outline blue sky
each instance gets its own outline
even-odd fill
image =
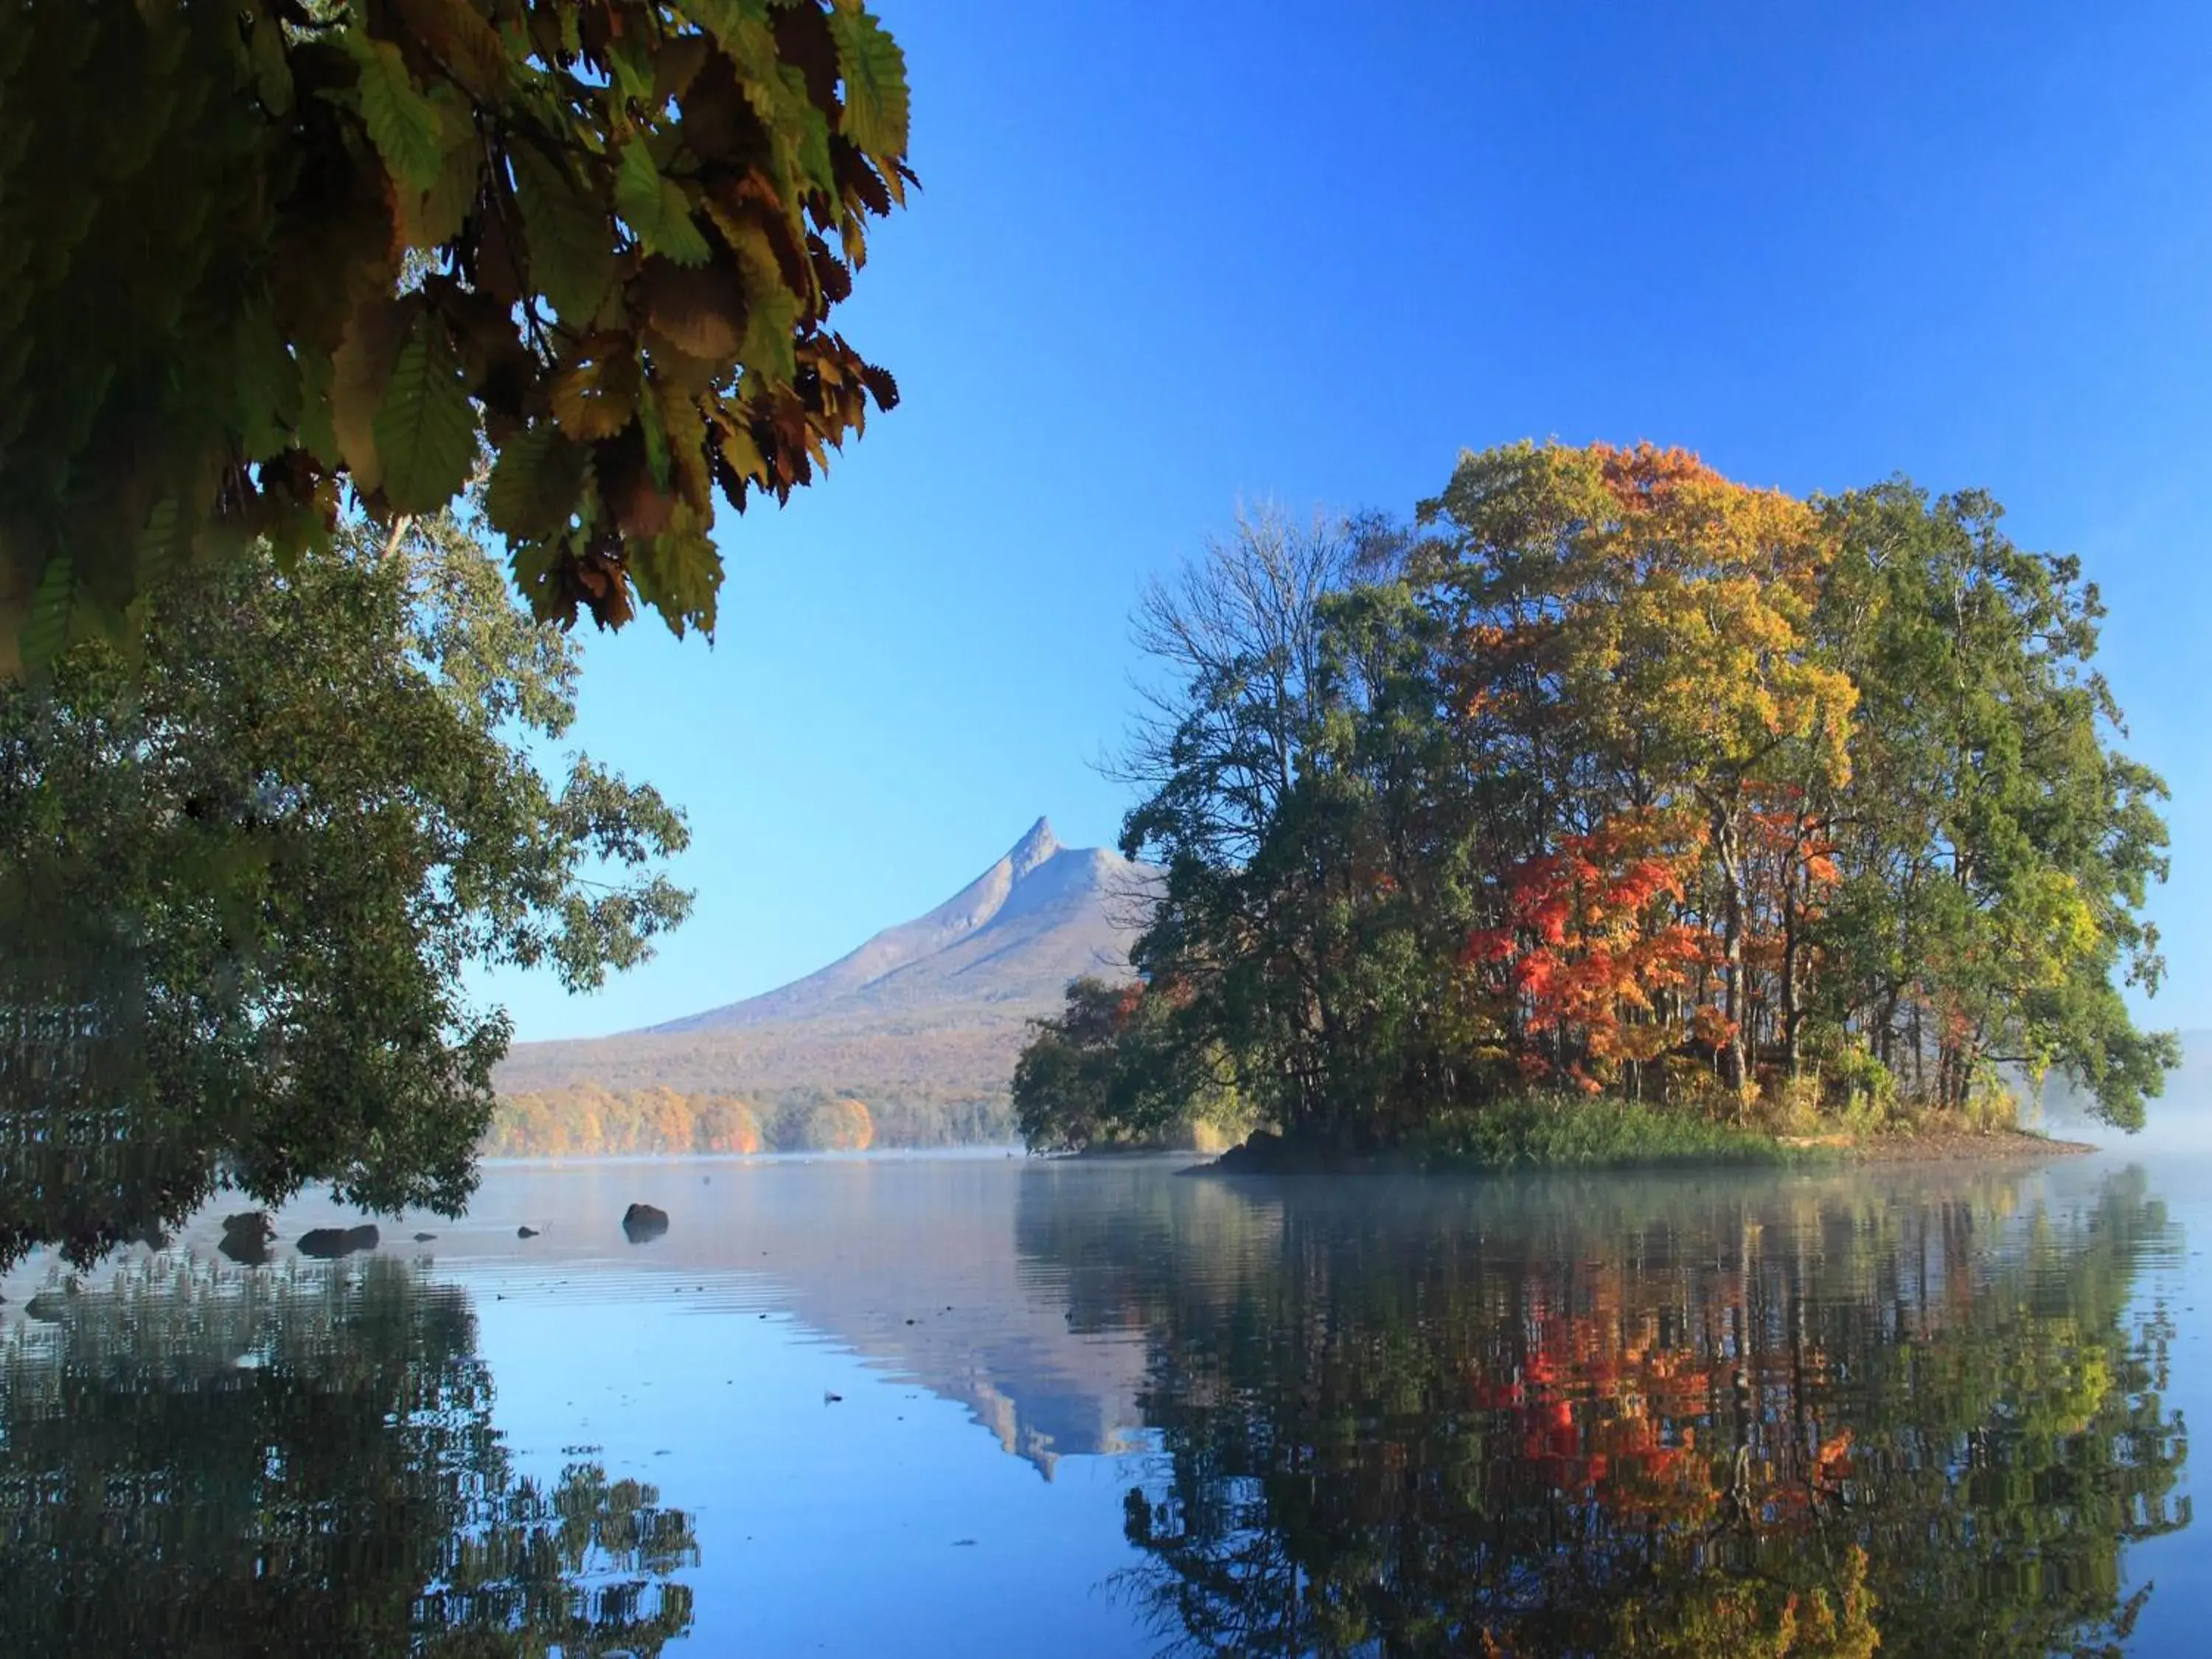
[[[1991,489],[2023,545],[2079,552],[2110,604],[2105,665],[2130,716],[2130,748],[2172,784],[2175,877],[2155,902],[2172,969],[2157,1024],[2212,1025],[2212,778],[2206,765],[2212,592],[2202,498],[2212,439],[2212,6],[1997,5],[1126,4],[874,0],[908,54],[921,195],[882,232],[840,328],[897,375],[906,398],[791,507],[730,518],[719,640],[673,641],[652,625],[588,641],[580,741],[688,807],[696,837],[678,874],[700,894],[695,918],[653,963],[580,1000],[544,978],[496,978],[524,1039],[620,1030],[770,988],[949,895],[1045,812],[1070,844],[1111,842],[1126,799],[1091,766],[1129,717],[1127,610],[1139,586],[1250,503],[1402,510],[1442,485],[1459,450],[1524,437],[1680,443],[1741,480],[1810,492],[1906,473],[1929,487]]]

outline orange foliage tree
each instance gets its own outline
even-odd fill
[[[1759,867],[1762,829],[1779,801],[1846,781],[1855,688],[1813,626],[1834,539],[1804,501],[1731,482],[1681,450],[1519,446],[1465,459],[1448,490],[1423,511],[1440,533],[1423,550],[1416,569],[1446,615],[1443,669],[1465,746],[1510,766],[1526,781],[1517,828],[1524,849],[1504,881],[1508,922],[1528,884],[1555,886],[1595,852],[1637,901],[1604,926],[1605,944],[1571,953],[1587,975],[1625,975],[1632,1002],[1674,993],[1684,963],[1698,962],[1696,1001],[1707,1005],[1729,1082],[1749,1079],[1748,1041],[1762,989],[1747,969],[1779,912],[1780,890],[1763,888],[1762,873],[1796,880],[1782,862]],[[1561,943],[1516,927],[1531,955],[1495,954],[1516,990],[1557,975]],[[1675,854],[1667,876],[1621,852],[1662,824]],[[1528,1006],[1536,1033],[1557,1030],[1540,998]],[[1697,932],[1713,935],[1711,953],[1684,948]],[[1661,915],[1650,899],[1671,895],[1674,913]],[[1570,996],[1589,988],[1571,975]]]

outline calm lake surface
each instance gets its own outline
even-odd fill
[[[0,1280],[0,1653],[1127,1654],[1773,1652],[1882,1655],[2212,1651],[2212,1536],[2193,1523],[2186,1425],[2212,1395],[2203,1243],[2212,1237],[2212,1162],[2101,1155],[2041,1166],[1563,1180],[1232,1182],[1177,1175],[1185,1160],[1049,1164],[992,1156],[491,1166],[469,1219],[384,1221],[374,1252],[311,1261],[293,1249],[304,1228],[360,1219],[307,1202],[285,1212],[268,1266],[228,1261],[217,1218],[78,1280],[39,1257]],[[633,1200],[667,1211],[666,1234],[633,1244],[619,1224]]]

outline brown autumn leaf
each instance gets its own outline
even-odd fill
[[[653,328],[688,355],[725,368],[733,366],[744,335],[744,309],[742,291],[720,266],[685,267],[660,258],[647,258],[632,291]]]
[[[630,343],[623,335],[592,334],[579,343],[563,366],[555,374],[548,387],[549,405],[556,421],[570,438],[586,441],[612,438],[635,420],[641,383],[639,367]]]

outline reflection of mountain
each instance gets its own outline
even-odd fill
[[[817,1086],[870,1099],[920,1094],[982,1098],[1003,1096],[1026,1020],[1057,1008],[1067,981],[1082,974],[1121,972],[1154,872],[1104,849],[1062,848],[1042,818],[1003,856],[956,896],[915,920],[884,930],[834,963],[777,990],[637,1031],[603,1039],[518,1045],[499,1074],[503,1091],[539,1091],[591,1079],[617,1089],[664,1084],[684,1092]]]
[[[1096,1166],[991,1156],[665,1163],[608,1162],[489,1168],[467,1223],[435,1223],[437,1262],[495,1285],[512,1303],[564,1295],[557,1281],[603,1285],[634,1276],[641,1296],[666,1296],[671,1282],[706,1286],[684,1298],[687,1312],[754,1315],[765,1307],[787,1308],[801,1322],[848,1346],[884,1370],[965,1405],[1005,1447],[1049,1475],[1060,1455],[1119,1452],[1137,1443],[1145,1351],[1137,1334],[1096,1325],[1072,1328],[1065,1273],[1053,1264],[1024,1261],[1013,1248],[1018,1215],[1033,1207],[1085,1212],[1120,1203],[1122,1189],[1095,1182]],[[640,1247],[626,1243],[618,1220],[631,1202],[655,1205],[672,1218],[667,1234]],[[283,1218],[286,1252],[301,1227],[340,1218],[307,1206]],[[194,1249],[212,1249],[212,1224],[201,1223],[186,1239]],[[526,1242],[514,1236],[523,1222],[544,1231]],[[1191,1191],[1202,1183],[1154,1181]]]
[[[0,1342],[0,1651],[10,1654],[483,1653],[655,1653],[691,1626],[690,1590],[670,1574],[697,1559],[689,1521],[645,1486],[577,1464],[550,1491],[513,1475],[490,1420],[492,1390],[465,1292],[424,1284],[411,1267],[387,1259],[278,1277],[167,1260],[155,1267],[125,1266],[106,1286],[59,1299],[49,1319],[12,1323]]]
[[[1800,1182],[1620,1179],[1552,1183],[1240,1182],[1243,1218],[1167,1199],[1143,1215],[1030,1213],[1022,1247],[1065,1273],[1078,1323],[1143,1324],[1152,1355],[1141,1407],[1166,1455],[1127,1501],[1127,1536],[1147,1557],[1121,1588],[1152,1607],[1163,1637],[1193,1651],[1851,1656],[2120,1651],[2149,1592],[2127,1593],[2126,1546],[2188,1523],[2180,1420],[2160,1401],[2168,1328],[2130,1303],[2142,1264],[2174,1259],[2178,1240],[2136,1175],[2039,1177],[1953,1174]]]

